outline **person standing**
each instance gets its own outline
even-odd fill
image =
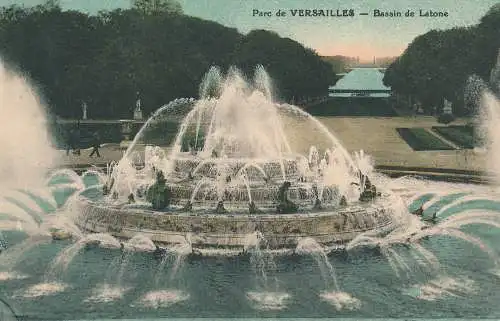
[[[101,142],[100,141],[100,136],[98,132],[95,132],[93,135],[92,142],[92,146],[93,148],[91,154],[90,153],[89,157],[92,157],[95,153],[97,157],[101,157],[100,156],[99,150]]]

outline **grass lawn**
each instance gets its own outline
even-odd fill
[[[474,138],[473,134],[473,130],[471,126],[461,126],[455,125],[453,126],[438,126],[432,127],[432,131],[433,130],[448,140],[454,143],[458,146],[465,149],[473,149],[475,146]]]
[[[441,140],[437,137],[433,135],[423,128],[398,128],[396,129],[399,134],[412,149],[416,151],[453,150],[455,149],[445,142]]]

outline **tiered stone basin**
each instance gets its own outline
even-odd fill
[[[300,172],[298,166],[298,158],[285,158],[281,161],[277,160],[276,161],[240,158],[236,159],[214,158],[203,159],[190,156],[188,157],[179,157],[174,160],[174,175],[186,176],[189,172],[194,176],[199,176],[211,178],[216,178],[219,168],[224,167],[227,171],[227,175],[234,177],[239,175],[243,170],[250,181],[261,180],[268,178],[272,180],[278,180],[283,179],[283,171],[287,180],[297,180],[300,176]]]
[[[129,239],[140,233],[159,245],[168,247],[175,244],[184,243],[189,239],[194,250],[199,250],[202,254],[218,250],[236,254],[243,252],[249,235],[257,231],[261,232],[267,242],[267,250],[289,252],[295,248],[300,238],[311,237],[330,250],[342,248],[350,241],[360,234],[369,231],[376,233],[387,233],[396,227],[390,208],[382,205],[382,200],[343,207],[330,211],[320,211],[312,213],[284,214],[223,214],[163,212],[131,207],[107,205],[81,196],[77,203],[79,216],[76,221],[77,225],[85,231],[97,233],[108,233],[118,238]]]
[[[288,198],[304,210],[310,210],[314,208],[317,193],[324,207],[333,208],[339,205],[341,198],[337,186],[322,186],[318,189],[317,177],[308,177],[304,170],[299,169],[299,157],[291,157],[280,160],[266,160],[239,158],[213,158],[203,159],[191,156],[174,158],[173,171],[170,173],[166,184],[171,192],[170,205],[185,206],[188,202],[195,208],[215,208],[221,198],[228,209],[248,209],[248,204],[253,201],[259,209],[266,210],[275,209],[278,201],[277,197],[280,187],[285,180],[293,183],[288,191]],[[217,187],[219,179],[224,187],[218,192]],[[309,169],[309,165],[306,160],[305,166]]]
[[[251,186],[247,189],[245,185],[241,184],[224,192],[223,202],[227,208],[238,209],[248,209],[248,205],[252,199],[257,202],[260,209],[274,209],[277,204],[276,196],[280,187],[279,185],[267,186],[263,184]],[[289,189],[289,199],[304,209],[312,209],[314,206],[313,188],[311,184],[299,184]],[[215,208],[218,202],[218,197],[217,192],[213,185],[208,184],[206,185],[201,185],[191,202],[194,207]],[[186,184],[166,183],[171,191],[171,205],[185,206],[190,199],[197,187],[197,184]],[[337,206],[341,197],[336,187],[329,186],[324,188],[322,195],[322,203],[326,206]]]

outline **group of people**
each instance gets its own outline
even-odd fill
[[[79,126],[76,127],[70,130],[67,136],[66,143],[66,155],[69,155],[70,150],[72,150],[74,155],[82,155],[79,147],[80,139],[81,139]],[[98,157],[100,157],[99,149],[101,144],[101,139],[98,131],[93,133],[91,143],[92,150],[88,157],[92,157],[95,155]]]

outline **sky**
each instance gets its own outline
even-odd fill
[[[244,33],[254,29],[265,29],[274,31],[283,37],[289,37],[318,52],[318,54],[327,56],[342,55],[358,57],[362,60],[369,61],[376,57],[394,56],[402,53],[407,46],[415,37],[432,29],[445,29],[476,24],[492,5],[500,2],[499,0],[348,0],[185,0],[179,0],[186,14],[218,22],[229,27],[233,27]],[[62,7],[68,9],[74,9],[92,13],[104,10],[130,7],[130,0],[60,0]],[[293,17],[290,11],[294,9],[318,9],[333,10],[354,9],[355,17]],[[404,14],[408,10],[414,11],[416,16],[395,18],[373,17],[373,11],[377,9],[383,11],[400,11]],[[0,0],[0,5],[23,4],[27,6],[39,4],[43,0]],[[448,17],[419,17],[419,10],[448,11]],[[271,12],[273,16],[253,16],[254,10]],[[275,12],[280,9],[288,14],[284,17],[276,16]],[[358,15],[362,12],[368,12],[367,16]]]

